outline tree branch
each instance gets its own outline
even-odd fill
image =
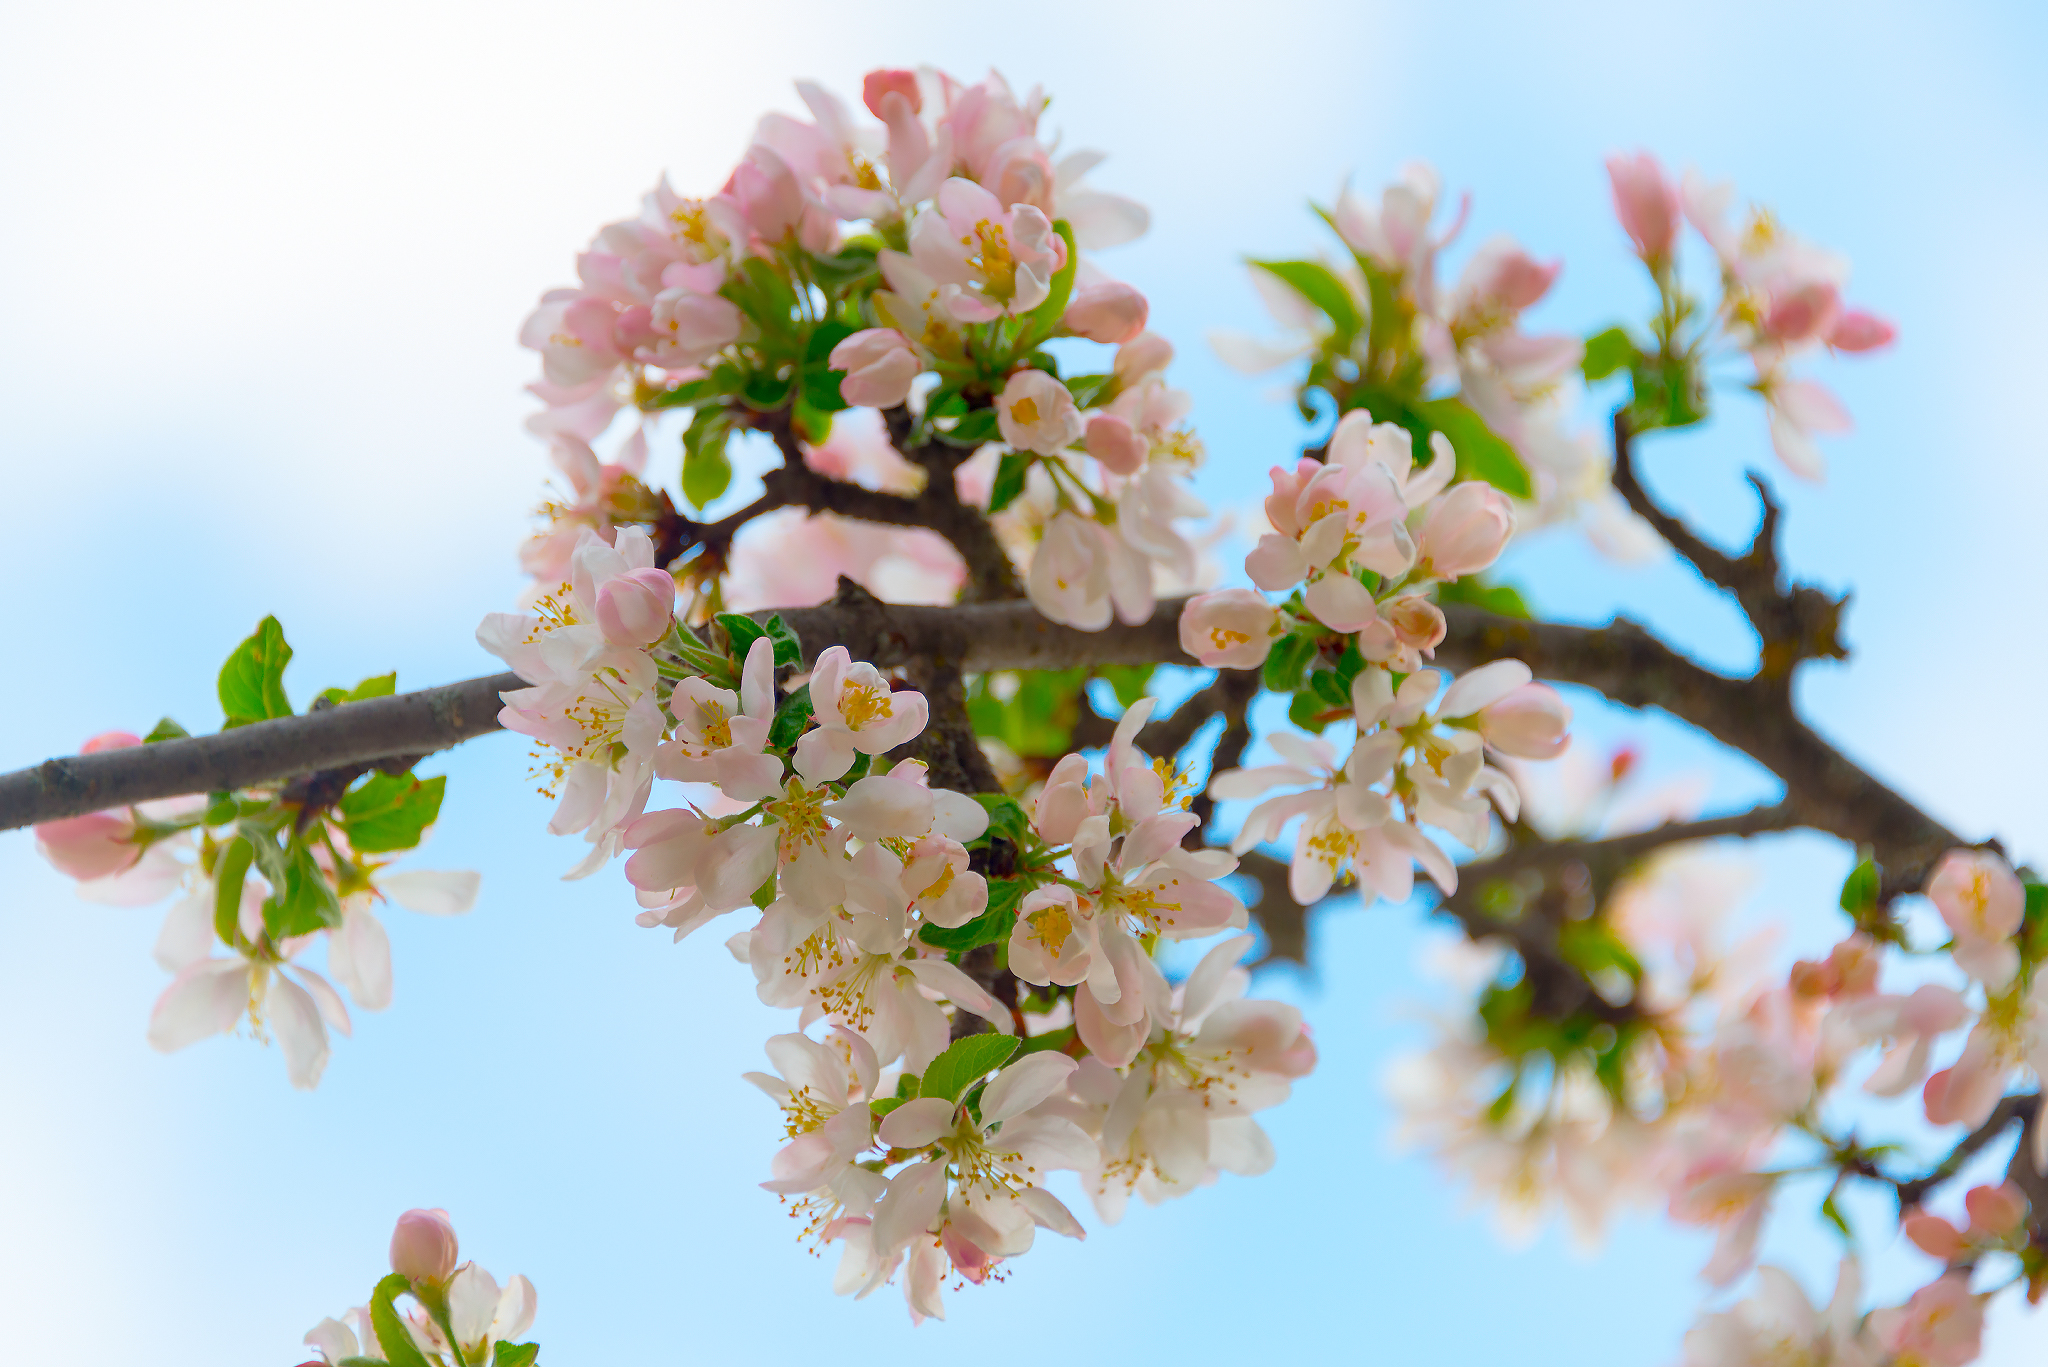
[[[981,510],[960,502],[952,475],[953,466],[928,447],[914,447],[903,454],[926,470],[927,484],[915,498],[876,491],[822,476],[807,466],[787,409],[752,416],[752,424],[771,435],[783,455],[784,465],[763,477],[766,490],[781,503],[887,525],[927,528],[940,534],[961,555],[968,571],[963,601],[982,602],[1021,598],[1023,591],[1008,556]],[[892,437],[901,423],[890,423]]]
[[[1626,620],[1595,628],[1521,620],[1450,604],[1440,661],[1458,670],[1499,658],[1521,658],[1541,677],[1592,687],[1623,706],[1661,708],[1749,755],[1785,781],[1787,803],[1802,824],[1872,848],[1901,887],[1914,887],[1942,851],[1966,843],[1834,749],[1797,717],[1785,692],[1765,681],[1732,679],[1705,670]],[[0,830],[161,797],[249,785],[308,772],[438,749],[495,728],[496,694],[521,682],[503,675],[238,729],[234,732],[56,761],[0,777]],[[950,661],[964,674],[1003,669],[1058,669],[1080,664],[1193,663],[1178,644],[1179,599],[1162,601],[1147,622],[1092,633],[1051,623],[1023,601],[940,607],[884,605],[863,594],[862,600],[780,611],[802,640],[807,659],[833,643],[886,669],[932,658]]]
[[[1798,716],[1784,682],[1762,676],[1736,680],[1702,668],[1627,619],[1592,628],[1503,617],[1453,603],[1444,607],[1450,631],[1437,653],[1438,661],[1460,671],[1499,658],[1521,658],[1538,677],[1591,687],[1622,706],[1659,708],[1750,756],[1785,782],[1787,805],[1797,811],[1800,824],[1827,832],[1853,844],[1870,846],[1900,888],[1917,888],[1935,859],[1950,848],[1967,843],[1836,750]]]
[[[1762,642],[1758,678],[1788,682],[1793,667],[1806,658],[1847,658],[1839,637],[1840,614],[1847,599],[1835,599],[1808,585],[1783,586],[1776,541],[1780,512],[1766,485],[1753,472],[1747,476],[1763,504],[1760,525],[1747,551],[1732,557],[1700,538],[1685,522],[1659,505],[1641,484],[1634,463],[1632,435],[1624,408],[1613,414],[1614,464],[1611,482],[1635,512],[1654,527],[1670,546],[1711,582],[1735,596]]]
[[[1976,1154],[1999,1137],[2016,1122],[2030,1122],[2039,1106],[2038,1093],[2003,1097],[1983,1124],[1964,1137],[1938,1165],[1922,1177],[1903,1181],[1893,1180],[1901,1214],[1920,1203],[1928,1192],[1949,1180]]]

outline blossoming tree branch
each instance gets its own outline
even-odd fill
[[[649,931],[718,935],[790,1029],[765,1040],[764,1185],[838,1261],[832,1289],[858,1298],[894,1284],[919,1320],[1051,1236],[1084,1236],[1051,1173],[1106,1220],[1283,1162],[1256,1120],[1317,1063],[1301,1011],[1249,996],[1248,956],[1303,958],[1306,910],[1332,897],[1427,903],[1461,934],[1460,1007],[1396,1080],[1408,1131],[1514,1224],[1559,1212],[1584,1233],[1630,1202],[1718,1232],[1705,1281],[1729,1288],[1755,1268],[1765,1212],[1793,1204],[1845,1238],[1835,1299],[1822,1308],[1772,1266],[1686,1336],[1687,1363],[1962,1364],[1978,1354],[1986,1302],[2047,1287],[2048,889],[1875,780],[1797,713],[1792,682],[1808,660],[1842,658],[1841,601],[1786,576],[1769,487],[1749,546],[1719,548],[1653,499],[1638,473],[1663,432],[1707,422],[1734,361],[1788,472],[1812,480],[1849,416],[1801,363],[1886,346],[1892,327],[1844,300],[1847,264],[1692,173],[1675,183],[1646,153],[1609,159],[1614,208],[1655,300],[1648,314],[1584,339],[1523,330],[1560,271],[1505,238],[1481,244],[1446,285],[1437,261],[1461,229],[1427,167],[1322,209],[1331,254],[1250,264],[1282,336],[1214,338],[1227,362],[1288,374],[1311,437],[1273,470],[1240,587],[1217,588],[1223,527],[1190,491],[1205,452],[1144,297],[1097,259],[1148,228],[1142,207],[1089,181],[1097,153],[1054,154],[1040,130],[1046,98],[924,70],[870,72],[857,107],[803,83],[808,120],[769,114],[723,187],[696,199],[657,182],[635,216],[605,226],[527,321],[540,437],[560,477],[520,555],[532,589],[476,632],[509,673],[407,694],[386,673],[293,702],[284,629],[266,618],[220,670],[221,731],[104,732],[69,757],[0,778],[0,812],[94,901],[169,905],[155,953],[170,978],[146,1025],[162,1051],[237,1032],[275,1044],[293,1086],[315,1087],[351,1014],[393,1003],[388,911],[467,912],[479,876],[409,867],[445,796],[423,757],[502,727],[529,737],[572,878],[603,875]],[[445,1211],[408,1211],[369,1301],[307,1334],[322,1363],[529,1364],[536,1291],[464,1261]],[[1487,574],[1514,535],[1583,535],[1620,560],[1668,547],[1740,606],[1759,642],[1749,675],[1709,671],[1642,625],[1545,623]],[[1833,950],[1785,969],[1726,929],[1744,885],[1727,844],[1801,827],[1855,849]],[[1648,787],[1633,753],[1586,754],[1554,682],[1673,715],[1776,775],[1783,798],[1750,811],[1700,813],[1696,794]],[[1856,1254],[1895,1229],[1851,1226],[1840,1197],[1854,1187],[1883,1192],[1928,1275],[1904,1304],[1868,1304]],[[1612,406],[1605,430],[1581,430],[1582,384]],[[1962,1192],[1959,1173],[1995,1153],[2005,1175]],[[1204,950],[1178,981],[1160,967],[1173,941]]]

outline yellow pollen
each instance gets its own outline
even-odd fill
[[[1027,396],[1020,399],[1011,406],[1011,415],[1014,421],[1021,425],[1034,425],[1040,420],[1036,404],[1033,398]]]
[[[1249,642],[1250,636],[1246,633],[1218,626],[1210,629],[1210,635],[1213,647],[1219,650],[1226,649],[1232,646]]]
[[[880,718],[893,717],[893,704],[887,689],[868,684],[849,682],[843,684],[839,702],[839,712],[848,727],[856,731],[863,730]]]
[[[1056,955],[1072,933],[1072,918],[1063,906],[1056,904],[1032,912],[1026,919],[1032,938],[1036,939],[1050,952]]]
[[[955,877],[955,866],[949,861],[944,866],[940,874],[918,897],[920,901],[938,898],[950,889]]]

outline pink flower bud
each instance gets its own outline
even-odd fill
[[[1436,605],[1421,595],[1403,595],[1380,606],[1381,617],[1391,629],[1396,641],[1408,652],[1430,653],[1447,635],[1447,624],[1444,615]]]
[[[1136,338],[1144,331],[1149,315],[1149,305],[1144,295],[1130,285],[1119,282],[1106,282],[1075,291],[1060,321],[1070,332],[1095,342],[1120,345]]]
[[[1123,387],[1129,387],[1147,375],[1164,370],[1173,359],[1174,350],[1170,342],[1158,334],[1143,332],[1120,345],[1112,367],[1113,373]]]
[[[126,810],[104,811],[38,824],[33,829],[38,851],[61,873],[81,881],[104,877],[129,868],[141,857],[143,846],[133,842],[135,827],[131,815]]]
[[[642,568],[613,577],[598,590],[596,608],[599,626],[608,641],[620,646],[648,646],[658,641],[668,632],[673,616],[676,583],[667,571],[654,568]]]
[[[1088,452],[1111,472],[1126,476],[1134,474],[1143,466],[1149,454],[1149,444],[1126,419],[1112,414],[1097,414],[1089,419],[1086,427],[1085,442]]]
[[[1832,283],[1814,282],[1802,286],[1772,300],[1762,321],[1762,331],[1772,339],[1786,343],[1804,342],[1828,332],[1832,327],[1840,311],[1839,291]]]
[[[853,333],[835,346],[828,361],[831,368],[847,373],[841,384],[841,397],[851,405],[883,409],[903,404],[922,366],[904,335],[891,328],[874,328]]]
[[[732,175],[731,190],[752,230],[768,242],[780,242],[796,228],[804,216],[805,202],[802,188],[786,163],[773,150],[757,143],[750,148]]]
[[[1666,179],[1657,161],[1646,151],[1629,156],[1611,155],[1606,159],[1617,217],[1642,258],[1649,261],[1665,258],[1673,247],[1681,209],[1677,189]]]
[[[1513,509],[1506,496],[1486,482],[1474,480],[1457,484],[1430,508],[1419,537],[1419,557],[1435,578],[1450,580],[1485,569],[1498,558],[1514,528]]]
[[[1901,1228],[1906,1237],[1924,1252],[1944,1262],[1953,1261],[1962,1254],[1966,1246],[1963,1236],[1949,1221],[1937,1215],[1922,1212],[1909,1215],[1902,1221]]]
[[[1553,688],[1535,681],[1521,685],[1478,713],[1479,730],[1487,742],[1504,753],[1522,759],[1539,760],[1553,758],[1569,745],[1570,708]]]
[[[390,1260],[393,1271],[416,1283],[445,1281],[454,1272],[458,1258],[458,1241],[446,1211],[437,1209],[411,1209],[400,1216],[395,1227],[390,1247]]]
[[[1254,669],[1262,666],[1279,631],[1280,613],[1260,595],[1247,589],[1235,588],[1196,596],[1188,601],[1179,620],[1181,646],[1208,668]]]
[[[2018,1232],[2022,1227],[2028,1211],[2028,1201],[2022,1189],[2015,1183],[2008,1181],[1996,1186],[1977,1186],[1966,1195],[1965,1202],[1970,1218],[1970,1233],[1992,1239],[2002,1239]]]
[[[143,744],[142,738],[132,733],[115,730],[111,730],[91,736],[81,747],[80,754],[92,754],[112,750],[137,746]]]
[[[907,69],[884,69],[873,70],[864,76],[862,87],[863,104],[878,118],[887,119],[887,115],[882,106],[883,97],[892,93],[901,95],[907,101],[912,114],[921,110],[921,94],[915,72]]]
[[[1863,310],[1851,309],[1840,312],[1826,336],[1828,345],[1840,351],[1851,352],[1863,352],[1878,349],[1890,344],[1896,338],[1896,328],[1887,320]]]
[[[1014,448],[1047,455],[1058,454],[1083,435],[1084,425],[1067,387],[1045,371],[1027,368],[1011,376],[995,403],[1001,438]]]

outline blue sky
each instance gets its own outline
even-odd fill
[[[666,167],[680,189],[715,186],[764,108],[796,109],[794,77],[853,90],[864,68],[926,61],[1048,86],[1067,143],[1111,152],[1097,179],[1152,206],[1153,235],[1104,261],[1149,293],[1212,454],[1201,488],[1219,506],[1249,501],[1300,435],[1287,408],[1205,356],[1203,332],[1262,321],[1237,261],[1322,245],[1303,203],[1425,157],[1476,200],[1466,248],[1501,230],[1568,264],[1536,324],[1591,331],[1646,301],[1607,209],[1601,155],[1638,144],[1723,177],[1857,262],[1853,296],[1899,320],[1902,343],[1882,358],[1824,370],[1860,420],[1818,491],[1776,477],[1755,407],[1733,396],[1714,429],[1645,452],[1658,491],[1729,541],[1754,524],[1741,470],[1760,465],[1784,493],[1793,569],[1854,594],[1849,665],[1809,671],[1801,697],[1825,734],[1961,831],[2048,853],[2038,725],[2041,467],[2034,398],[2044,364],[2042,15],[2024,5],[1559,4],[945,7],[361,4],[338,9],[202,1],[179,7],[84,3],[15,13],[0,61],[0,278],[13,324],[0,335],[10,513],[0,547],[15,665],[0,675],[0,768],[36,761],[108,726],[212,725],[217,661],[268,611],[296,644],[295,695],[396,666],[405,687],[486,671],[470,627],[519,592],[514,554],[544,463],[519,426],[531,363],[512,338],[534,295],[569,278],[572,254]],[[306,1327],[364,1297],[399,1209],[448,1206],[472,1255],[540,1287],[538,1335],[556,1361],[948,1361],[1021,1336],[1074,1339],[1083,1357],[1228,1361],[1250,1352],[1612,1365],[1669,1361],[1695,1306],[1704,1241],[1636,1218],[1590,1257],[1553,1235],[1513,1252],[1417,1159],[1391,1154],[1379,1076],[1413,1028],[1421,918],[1412,907],[1334,908],[1319,921],[1316,972],[1262,981],[1309,1012],[1323,1065],[1270,1120],[1279,1167],[1035,1250],[1004,1284],[951,1297],[952,1322],[911,1331],[895,1295],[841,1303],[757,1181],[775,1140],[771,1109],[738,1078],[786,1018],[759,1005],[714,936],[675,946],[636,928],[620,881],[558,882],[576,851],[545,836],[520,746],[501,736],[440,759],[451,800],[421,864],[484,871],[479,909],[456,922],[391,914],[399,998],[340,1045],[317,1094],[292,1093],[277,1058],[237,1040],[158,1057],[144,1043],[156,914],[81,905],[19,835],[0,837],[0,1156],[0,1285],[16,1357],[84,1363],[289,1362]],[[1631,612],[1712,662],[1739,668],[1750,646],[1731,609],[1674,564],[1618,572],[1567,541],[1515,552],[1541,610],[1580,621]],[[1773,842],[1755,914],[1784,921],[1794,947],[1825,945],[1843,851],[1805,837]],[[1718,801],[1768,794],[1768,781],[1671,724],[1586,709],[1588,736],[1643,735],[1663,764],[1712,767]],[[1794,1226],[1773,1235],[1814,1282],[1825,1281],[1826,1242]],[[1991,1361],[2032,1361],[2048,1330],[2017,1323]]]

